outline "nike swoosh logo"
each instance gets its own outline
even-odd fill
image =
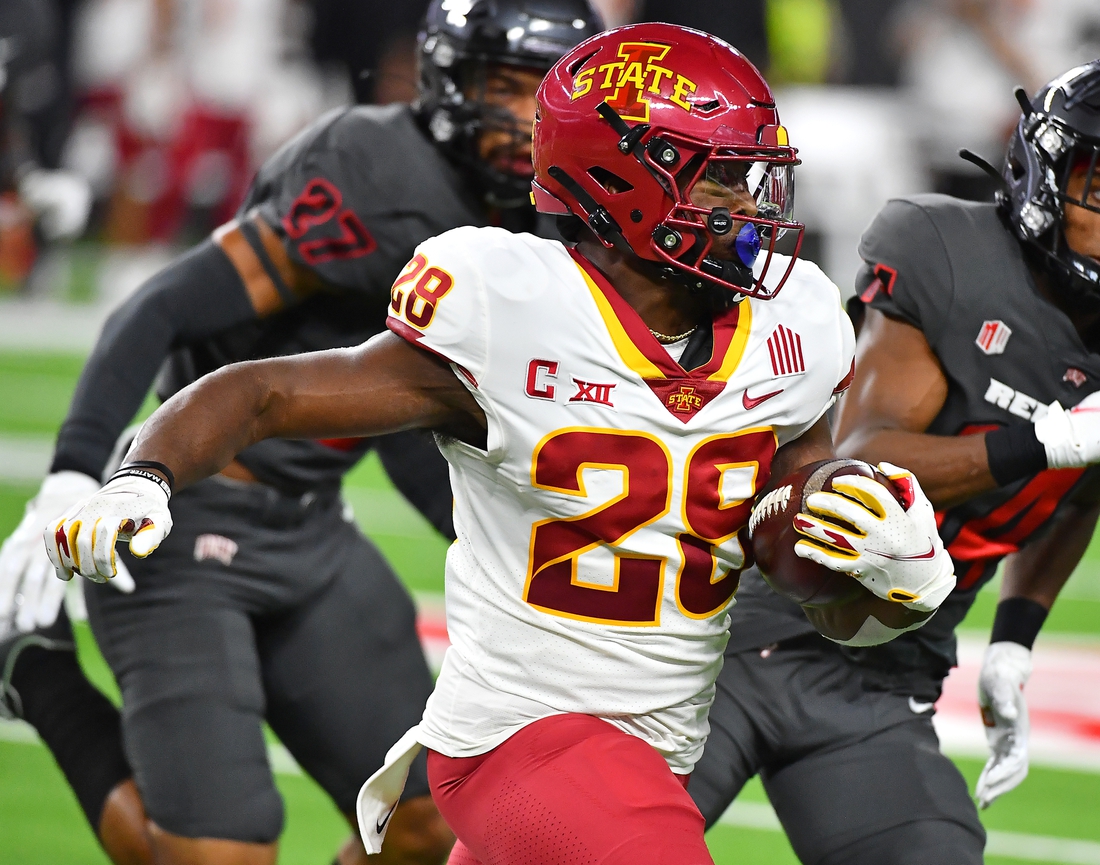
[[[376,821],[376,834],[381,835],[384,831],[389,821],[400,802],[396,802],[391,808],[384,818],[380,821]]]
[[[782,389],[754,398],[748,396],[747,387],[743,393],[742,403],[745,410],[751,410],[758,406],[767,400],[779,395],[784,391]]]
[[[864,552],[877,555],[887,559],[898,561],[911,561],[928,560],[934,558],[936,554],[934,546],[930,541],[930,546],[927,552],[917,555],[907,555],[897,556],[876,550],[868,549]]]
[[[934,707],[934,702],[920,702],[914,699],[911,695],[908,699],[908,704],[911,711],[915,714],[924,714]]]

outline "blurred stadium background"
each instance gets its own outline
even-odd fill
[[[34,156],[42,167],[69,170],[85,180],[94,198],[89,226],[75,242],[47,244],[16,192],[0,193],[0,538],[12,530],[49,464],[53,440],[86,355],[106,314],[166,261],[231,215],[255,168],[291,135],[329,108],[354,100],[385,102],[415,97],[413,44],[424,0],[33,0],[51,18],[55,38],[42,65],[23,77],[11,96],[31,125]],[[931,190],[984,199],[994,192],[988,179],[954,155],[964,145],[997,162],[1018,110],[1010,92],[1017,82],[1031,89],[1077,62],[1100,56],[1100,2],[1090,0],[596,0],[609,24],[664,19],[707,29],[731,41],[765,71],[804,163],[798,174],[798,213],[810,228],[804,252],[850,293],[860,231],[891,195]],[[1028,688],[1033,716],[1033,771],[1025,784],[982,814],[990,833],[988,862],[1100,863],[1100,546],[1095,543],[1065,590],[1037,644],[1036,671]],[[28,726],[0,721],[0,863],[106,863],[62,778]],[[444,544],[388,484],[370,459],[348,477],[346,493],[365,529],[376,538],[420,601],[426,650],[436,658],[446,643],[441,597]],[[995,603],[996,585],[988,588],[963,626],[959,669],[952,675],[936,716],[944,745],[973,785],[986,753],[975,701],[976,674]],[[289,810],[280,862],[313,865],[325,861],[346,830],[339,816],[272,737],[272,757]],[[759,785],[753,783],[709,836],[718,865],[796,862]],[[83,663],[106,693],[118,694],[85,626],[78,625]]]

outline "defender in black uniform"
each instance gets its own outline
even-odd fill
[[[930,718],[944,678],[955,663],[954,629],[1006,556],[1006,598],[998,608],[991,652],[1006,642],[1027,653],[1050,602],[1084,551],[1097,520],[1100,423],[1095,412],[1064,412],[1100,390],[1100,172],[1100,62],[1066,74],[1043,90],[1022,119],[1004,169],[1008,189],[996,204],[976,204],[933,194],[889,201],[862,238],[856,314],[866,313],[857,350],[857,376],[839,410],[834,433],[838,453],[875,462],[888,459],[909,465],[940,512],[941,535],[955,562],[959,586],[926,626],[879,647],[855,649],[836,646],[817,636],[798,608],[768,591],[756,572],[743,576],[705,754],[688,787],[709,823],[715,822],[750,777],[758,773],[802,863],[829,863],[981,863],[985,834],[960,774],[941,752]],[[990,782],[978,790],[985,804],[1002,790]]]
[[[246,450],[220,476],[194,486],[175,501],[173,541],[153,560],[125,559],[137,587],[129,594],[98,585],[86,596],[93,632],[123,691],[122,753],[116,714],[79,674],[65,617],[1,648],[4,703],[37,727],[68,775],[89,820],[116,861],[150,861],[140,838],[142,805],[149,818],[157,862],[273,862],[284,814],[267,759],[261,724],[266,719],[296,759],[352,820],[356,793],[400,735],[419,720],[432,683],[416,634],[414,604],[376,549],[343,515],[340,479],[373,447],[400,489],[443,533],[453,537],[446,467],[431,439],[408,433],[376,440],[267,441]],[[454,227],[493,221],[517,228],[535,227],[528,200],[534,93],[545,68],[601,26],[586,0],[474,0],[462,15],[434,1],[421,36],[422,98],[419,106],[358,107],[332,112],[291,141],[260,170],[237,217],[153,278],[109,320],[82,375],[47,479],[23,522],[32,528],[97,485],[120,434],[132,418],[163,362],[157,394],[164,399],[202,375],[230,362],[356,345],[384,329],[390,285],[420,242]],[[384,861],[439,862],[454,840],[430,801],[424,765],[414,768],[404,801],[394,814]],[[9,564],[22,555],[29,575],[42,550],[26,553],[17,541],[6,546]],[[366,855],[356,838],[340,854],[345,865]],[[58,613],[46,607],[30,617],[45,625]]]

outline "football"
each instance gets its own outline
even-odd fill
[[[809,619],[823,635],[845,641],[857,632],[869,614],[890,628],[902,628],[928,617],[928,613],[912,611],[900,604],[878,598],[853,578],[798,556],[793,548],[801,536],[793,526],[793,517],[805,508],[805,499],[814,492],[834,491],[831,482],[834,477],[856,474],[872,478],[882,484],[901,502],[898,491],[882,473],[861,460],[835,459],[811,463],[768,487],[758,500],[750,519],[749,530],[754,555],[762,576],[775,592],[803,606]]]

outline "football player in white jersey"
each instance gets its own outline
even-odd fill
[[[775,253],[770,242],[802,227],[792,221],[792,166],[797,162],[764,79],[735,49],[700,32],[648,23],[598,35],[562,58],[538,90],[534,198],[541,210],[562,215],[576,247],[490,228],[459,228],[424,243],[393,286],[389,331],[358,348],[226,366],[176,395],[147,422],[117,475],[98,493],[46,528],[47,547],[61,577],[111,578],[119,536],[140,556],[151,553],[171,528],[170,492],[216,471],[251,443],[266,438],[371,435],[416,427],[433,429],[451,467],[457,538],[447,559],[447,611],[452,644],[422,722],[401,740],[360,794],[359,817],[368,851],[377,851],[413,754],[426,745],[433,797],[459,839],[451,863],[708,863],[702,819],[682,787],[702,749],[734,591],[747,558],[744,532],[755,495],[769,479],[833,454],[824,413],[852,378],[854,338],[836,289],[813,264]],[[879,484],[866,480],[863,505],[845,504],[845,514],[879,549],[839,564],[883,597],[882,576],[909,593],[907,616],[923,619],[954,586],[954,576],[922,492],[907,512]],[[807,557],[830,563],[825,545],[808,546]],[[829,514],[815,507],[814,525],[828,527]]]

